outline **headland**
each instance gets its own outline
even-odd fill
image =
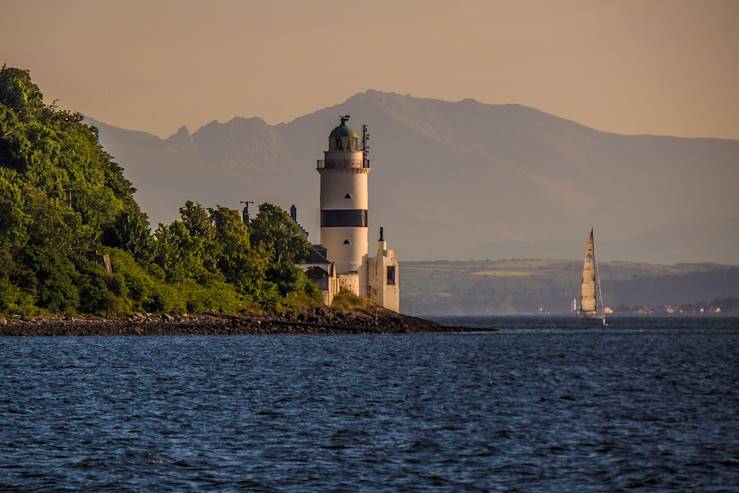
[[[212,313],[193,315],[182,315],[137,313],[127,317],[113,318],[86,316],[48,316],[0,318],[0,336],[174,336],[197,335],[256,335],[279,334],[382,334],[468,332],[479,329],[447,326],[425,319],[401,314],[377,307],[348,311],[325,307],[278,314],[256,315],[229,315]]]

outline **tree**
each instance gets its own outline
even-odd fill
[[[259,212],[254,220],[249,225],[251,245],[264,248],[270,254],[272,265],[279,265],[288,263],[293,264],[299,259],[308,256],[310,245],[302,235],[299,227],[282,208],[268,203],[260,204]]]
[[[310,245],[303,236],[298,226],[285,211],[274,205],[267,203],[260,205],[259,212],[250,225],[250,239],[253,247],[263,249],[270,258],[270,265],[266,272],[266,277],[268,281],[275,283],[281,296],[286,296],[291,292],[300,290],[304,285],[304,273],[295,267],[295,263],[301,258],[305,258],[309,252]]]
[[[171,225],[167,226],[160,224],[154,235],[154,262],[160,266],[164,272],[168,282],[178,282],[187,279],[199,279],[206,273],[202,263],[202,259],[199,255],[200,250],[198,241],[191,234],[182,221],[174,221]]]
[[[92,312],[121,313],[131,309],[187,311],[224,310],[236,312],[257,303],[268,309],[309,303],[315,297],[304,275],[293,266],[297,258],[308,254],[308,245],[297,226],[281,208],[264,203],[250,230],[241,221],[237,212],[223,207],[209,209],[188,200],[180,210],[180,220],[158,227],[152,236],[147,216],[134,201],[134,188],[99,142],[97,128],[84,123],[82,115],[45,104],[40,89],[33,83],[27,71],[3,66],[0,70],[0,312]],[[102,252],[111,255],[113,274],[104,271],[94,258]]]
[[[209,212],[200,204],[187,201],[184,206],[179,209],[182,222],[187,229],[192,243],[193,255],[197,257],[204,270],[210,273],[218,273],[215,251],[215,230]]]
[[[106,229],[103,235],[102,240],[105,245],[122,249],[129,252],[139,261],[143,263],[147,263],[151,261],[154,247],[151,235],[151,231],[147,215],[139,210],[137,205],[133,210],[127,210],[120,213],[113,224]]]
[[[209,211],[215,228],[215,242],[217,246],[217,262],[218,268],[223,274],[228,282],[234,285],[239,292],[247,295],[255,301],[261,303],[274,298],[274,290],[266,281],[266,272],[269,266],[269,258],[262,248],[252,248],[249,238],[249,232],[237,211],[219,206]]]

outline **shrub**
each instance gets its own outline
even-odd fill
[[[342,288],[339,293],[333,298],[332,307],[344,311],[355,311],[359,309],[368,307],[370,303],[366,300]]]

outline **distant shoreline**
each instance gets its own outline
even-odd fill
[[[0,337],[5,336],[162,336],[215,335],[322,334],[381,334],[467,332],[476,331],[496,332],[496,329],[483,329],[474,327],[447,326],[426,319],[389,312],[371,315],[364,313],[349,313],[321,309],[311,312],[291,313],[281,316],[234,316],[215,314],[184,316],[168,315],[136,315],[126,318],[109,318],[82,316],[78,317],[44,317],[0,319]]]

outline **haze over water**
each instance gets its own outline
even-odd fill
[[[613,319],[609,328],[586,330],[567,319],[502,318],[498,319],[453,319],[457,323],[501,327],[501,334],[352,336],[1,338],[0,347],[0,490],[15,488],[126,491],[236,490],[273,491],[392,489],[408,491],[481,491],[498,488],[525,491],[732,491],[739,482],[739,392],[736,387],[739,356],[739,320],[730,318]]]

